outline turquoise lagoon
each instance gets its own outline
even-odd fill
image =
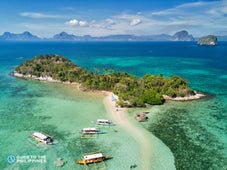
[[[199,47],[193,42],[95,42],[29,42],[0,42],[0,144],[1,148],[0,157],[0,169],[84,169],[74,162],[80,158],[83,153],[100,150],[107,154],[112,155],[113,159],[106,161],[106,168],[113,170],[117,169],[122,170],[130,169],[131,165],[137,164],[136,169],[140,169],[143,162],[140,158],[140,149],[135,138],[124,129],[117,125],[109,128],[102,128],[106,133],[90,139],[82,139],[79,132],[83,127],[96,126],[94,122],[98,118],[109,118],[103,103],[103,96],[99,93],[84,93],[69,85],[47,83],[17,79],[9,75],[19,63],[36,55],[47,53],[56,53],[67,57],[81,66],[92,70],[96,66],[103,68],[112,68],[116,71],[126,71],[139,77],[147,73],[160,74],[167,76],[174,74],[180,75],[190,81],[191,87],[206,94],[206,98],[197,101],[181,102],[168,102],[161,106],[154,106],[146,108],[150,113],[148,122],[141,124],[137,123],[133,117],[134,113],[142,109],[129,109],[128,118],[131,123],[150,132],[150,137],[153,144],[151,169],[213,169],[222,170],[227,169],[227,90],[227,43],[221,41],[217,47]],[[28,142],[30,131],[43,131],[54,136],[59,144],[51,146],[37,146]],[[59,156],[67,163],[62,167],[55,167],[54,162]],[[26,156],[33,162],[21,163],[15,163],[14,156],[21,161],[25,160]],[[175,168],[168,165],[171,161],[173,155],[175,162]]]

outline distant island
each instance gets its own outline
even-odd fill
[[[178,32],[172,36],[172,35],[165,34],[151,35],[137,35],[125,34],[111,35],[95,37],[90,35],[76,36],[78,35],[69,34],[65,32],[62,32],[53,36],[52,38],[41,38],[35,35],[34,35],[27,31],[23,33],[18,34],[7,32],[6,32],[1,35],[0,36],[0,40],[15,41],[194,41],[194,40],[193,36],[188,34],[188,32],[184,30]]]
[[[217,45],[217,41],[218,41],[216,36],[212,35],[208,35],[208,36],[201,37],[198,41],[197,44],[200,45],[214,46]]]
[[[148,104],[153,105],[159,105],[164,103],[166,99],[178,99],[185,100],[196,99],[200,97],[197,93],[188,86],[188,81],[184,80],[182,77],[173,75],[169,78],[164,77],[161,75],[156,76],[156,75],[147,74],[140,78],[138,78],[125,72],[115,72],[111,69],[103,68],[102,74],[99,68],[94,68],[94,72],[91,72],[78,66],[66,58],[59,55],[51,55],[45,54],[43,55],[37,56],[30,60],[27,60],[23,63],[15,68],[14,76],[27,79],[32,79],[48,81],[53,82],[68,82],[72,83],[75,82],[81,85],[82,90],[103,90],[112,92],[118,96],[118,100],[117,104],[122,107],[144,107]]]
[[[30,40],[28,41],[37,41],[42,39],[37,36],[31,34],[31,33],[27,31],[25,32],[24,32],[20,34],[16,34],[8,32],[6,32],[2,35],[0,36],[0,40],[15,40],[26,41]]]
[[[53,35],[53,37],[47,38],[41,38],[27,31],[18,34],[7,32],[3,33],[0,37],[0,41],[182,41],[193,42],[197,41],[198,42],[200,38],[198,37],[194,38],[192,34],[189,34],[187,30],[182,30],[172,35],[166,34],[146,35],[141,35],[121,34],[102,36],[98,36],[84,35],[80,36],[72,34],[70,34],[66,32],[61,32],[57,34]],[[227,41],[227,35],[222,35],[224,36],[216,36],[219,41]]]
[[[189,34],[186,30],[182,30],[182,31],[176,33],[172,36],[172,40],[175,41],[194,41],[195,40],[193,36]]]

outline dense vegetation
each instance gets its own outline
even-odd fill
[[[217,45],[217,41],[218,41],[216,36],[214,35],[210,35],[202,37],[198,40],[197,44],[202,45],[209,45],[210,46]]]
[[[48,76],[53,78],[57,80],[63,81],[77,82],[82,84],[83,88],[89,89],[102,90],[107,90],[112,92],[119,96],[118,105],[126,107],[143,107],[147,104],[155,105],[164,103],[163,94],[173,97],[181,96],[182,97],[194,94],[193,90],[188,87],[188,82],[179,76],[171,76],[170,78],[166,78],[161,75],[156,76],[148,74],[144,75],[141,79],[134,76],[124,72],[114,72],[101,74],[96,67],[94,72],[90,72],[86,69],[81,68],[67,59],[61,56],[57,55],[46,55],[48,54],[38,56],[31,60],[27,60],[16,68],[16,72],[25,75],[33,75],[38,77],[43,76],[43,77]]]

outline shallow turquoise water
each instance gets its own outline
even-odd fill
[[[101,128],[107,134],[101,134],[93,138],[81,138],[81,134],[78,132],[84,127],[96,127],[95,120],[99,118],[108,118],[104,106],[102,102],[103,98],[100,94],[91,93],[84,93],[75,89],[68,85],[55,84],[18,80],[22,82],[9,88],[17,89],[15,94],[11,90],[8,95],[12,97],[10,101],[5,99],[1,106],[1,138],[0,142],[4,150],[2,150],[0,157],[5,159],[0,165],[2,169],[38,169],[55,169],[54,162],[59,156],[68,162],[60,169],[82,169],[82,167],[75,164],[75,161],[80,159],[82,154],[99,150],[114,157],[114,163],[111,161],[107,161],[106,166],[110,169],[116,169],[116,162],[120,165],[118,169],[125,169],[135,162],[139,165],[139,155],[136,153],[140,152],[136,146],[136,143],[132,136],[128,135],[124,130],[117,126],[106,128]],[[30,131],[42,131],[52,135],[58,141],[58,145],[49,146],[37,145],[31,144],[28,140]],[[19,161],[24,156],[34,157],[43,156],[45,157],[45,163],[15,163],[11,165],[7,162],[7,158],[10,154],[17,156]],[[113,130],[118,129],[118,134]],[[118,140],[119,138],[124,140]]]
[[[0,51],[0,145],[2,149],[0,153],[0,169],[52,169],[54,161],[60,156],[67,161],[66,165],[58,169],[76,169],[75,160],[79,159],[82,153],[98,150],[102,150],[107,154],[113,155],[114,159],[106,162],[108,169],[129,169],[130,165],[135,163],[140,167],[139,149],[136,145],[136,140],[125,131],[117,126],[118,131],[117,135],[112,128],[106,128],[107,134],[100,135],[94,139],[81,139],[78,131],[85,126],[92,126],[95,119],[102,117],[108,117],[102,102],[102,98],[99,94],[93,95],[82,93],[73,88],[66,85],[53,84],[20,80],[12,77],[8,74],[13,71],[15,66],[26,59],[42,53],[57,53],[68,57],[79,65],[93,70],[93,66],[112,68],[140,76],[147,73],[162,74],[167,77],[173,74],[181,75],[190,81],[191,87],[208,95],[208,97],[198,101],[182,102],[168,102],[162,106],[154,106],[150,108],[149,121],[141,126],[152,132],[169,147],[174,155],[177,169],[217,169],[223,170],[227,169],[227,133],[227,67],[227,52],[226,43],[221,43],[215,48],[199,47],[191,43],[173,43],[163,42],[141,43],[56,43],[52,42],[46,43],[1,43]],[[37,148],[27,142],[29,132],[34,130],[43,131],[51,134],[58,140],[59,144],[54,146]],[[46,163],[18,164],[9,164],[7,158],[10,154],[18,156],[46,156]]]

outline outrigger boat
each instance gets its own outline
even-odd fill
[[[82,164],[84,165],[89,164],[96,163],[104,161],[108,159],[109,159],[113,158],[107,155],[105,156],[100,152],[93,152],[95,153],[91,153],[84,155],[82,160],[78,160],[77,163],[78,164]]]
[[[96,134],[101,133],[99,132],[101,131],[96,128],[83,128],[81,131],[82,134]]]
[[[52,137],[42,132],[30,132],[30,135],[34,138],[35,138],[36,141],[43,143],[48,145],[53,144],[53,140]]]
[[[105,119],[97,119],[96,124],[101,125],[109,125],[109,126],[114,124],[109,120]]]

